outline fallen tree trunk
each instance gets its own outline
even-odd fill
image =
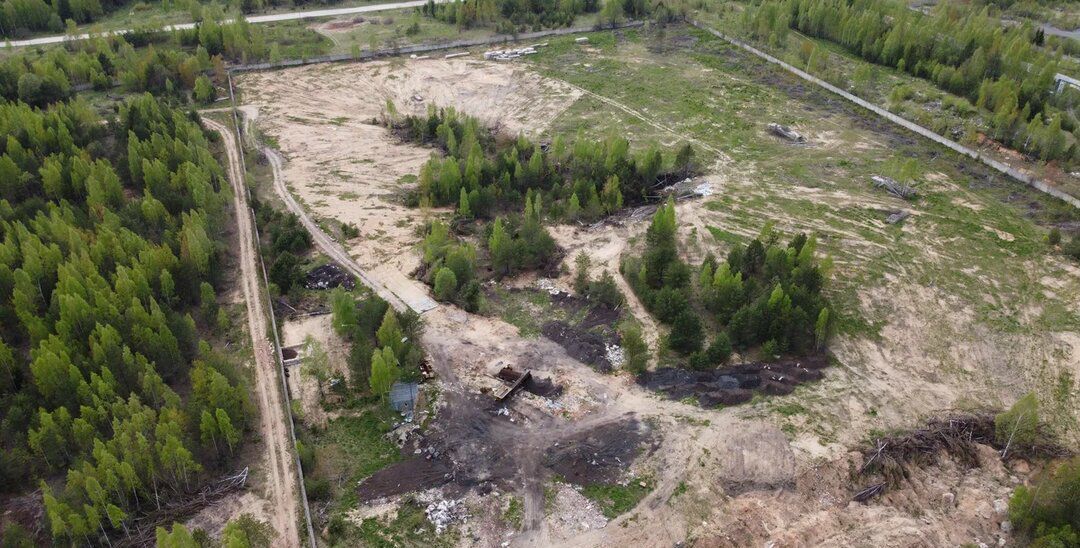
[[[178,493],[169,504],[164,505],[159,509],[138,518],[127,528],[128,534],[116,541],[113,545],[119,547],[154,546],[157,527],[185,520],[227,495],[244,487],[247,481],[249,469],[246,467],[239,472],[216,481],[189,495]]]

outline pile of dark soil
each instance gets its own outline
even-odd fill
[[[603,372],[610,372],[613,367],[606,355],[606,343],[608,338],[595,331],[572,325],[562,321],[552,321],[542,325],[541,332],[544,336],[563,347],[569,356],[585,364],[590,365]]]
[[[308,289],[325,290],[339,287],[343,287],[348,290],[352,290],[355,286],[355,281],[353,277],[336,264],[329,263],[310,270],[305,276],[304,283],[304,287]]]
[[[378,471],[358,485],[358,498],[361,502],[439,487],[446,496],[456,497],[469,490],[507,489],[526,484],[538,489],[541,484],[535,480],[557,475],[575,484],[610,483],[621,478],[636,458],[654,451],[659,445],[659,435],[646,424],[629,415],[592,424],[560,424],[540,419],[509,421],[499,412],[505,405],[477,395],[468,395],[457,392],[445,394],[447,404],[426,431],[411,438],[400,451],[404,460]]]
[[[606,355],[606,346],[619,343],[619,337],[615,327],[621,315],[621,310],[575,295],[560,291],[550,293],[551,305],[566,313],[557,316],[573,320],[555,319],[547,322],[541,326],[541,334],[562,347],[569,356],[602,372],[611,372],[612,366]],[[536,289],[511,289],[515,293],[537,293]],[[488,298],[497,302],[497,294],[491,294]]]
[[[444,460],[431,458],[425,455],[412,457],[406,460],[395,463],[377,472],[360,483],[359,491],[362,501],[368,501],[383,497],[387,497],[410,492],[423,490],[443,485],[451,480],[450,467]]]
[[[689,397],[696,397],[701,406],[708,408],[724,405],[736,405],[750,400],[755,392],[770,395],[785,395],[790,393],[800,384],[821,379],[823,375],[821,370],[829,364],[826,355],[819,354],[803,358],[769,363],[759,362],[735,365],[719,369],[704,371],[670,368],[662,368],[642,374],[638,379],[639,385],[654,391],[660,392],[672,399],[680,400]]]
[[[567,481],[579,485],[615,482],[623,476],[635,458],[652,452],[657,446],[654,434],[648,425],[633,418],[626,418],[571,435],[557,442],[545,451],[543,457],[544,466]]]

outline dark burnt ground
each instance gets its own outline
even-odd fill
[[[546,322],[541,328],[541,334],[561,346],[569,356],[602,372],[610,372],[613,367],[606,355],[606,346],[619,343],[619,337],[615,327],[621,315],[621,311],[599,303],[594,303],[582,297],[559,291],[551,295],[552,305],[565,311],[569,321],[557,320]]]
[[[620,343],[616,326],[623,313],[620,308],[615,308],[575,295],[560,291],[551,292],[537,289],[505,288],[487,288],[485,297],[494,314],[517,326],[524,336],[541,335],[562,347],[569,356],[602,372],[612,371],[612,365],[606,356],[606,346]]]
[[[604,424],[566,437],[548,447],[543,456],[543,465],[568,482],[583,486],[592,484],[617,482],[635,459],[640,456],[653,453],[659,443],[650,426],[631,417]]]
[[[770,395],[787,395],[802,383],[820,380],[823,376],[822,369],[829,365],[827,356],[819,354],[803,358],[769,363],[755,362],[706,371],[670,368],[662,368],[642,374],[638,379],[638,384],[650,390],[659,392],[672,399],[679,400],[693,396],[702,407],[710,408],[722,405],[736,405],[750,400],[755,393]]]
[[[542,487],[544,479],[557,475],[570,482],[582,485],[617,481],[638,457],[651,453],[658,446],[659,436],[646,424],[636,419],[632,414],[590,422],[558,423],[549,416],[522,406],[513,406],[514,410],[502,411],[508,405],[489,396],[449,392],[445,395],[447,404],[426,432],[412,438],[402,449],[404,460],[381,470],[364,480],[357,488],[360,503],[441,486],[447,496],[456,497],[471,489],[486,492],[493,488],[503,490],[532,489],[534,499],[542,499]]]
[[[549,377],[540,377],[537,373],[533,372],[530,376],[529,380],[524,383],[522,389],[535,395],[551,399],[556,398],[561,395],[563,391],[563,387],[554,383]],[[523,373],[509,366],[501,369],[497,375],[499,379],[511,385],[517,381]]]
[[[304,287],[308,289],[323,290],[339,287],[343,287],[348,290],[355,289],[355,278],[335,263],[328,263],[310,270],[306,273],[303,281]]]
[[[603,372],[608,372],[612,371],[612,365],[606,356],[605,337],[601,334],[575,326],[563,321],[551,321],[543,325],[541,331],[544,336],[563,347],[569,356],[583,363],[588,364]]]

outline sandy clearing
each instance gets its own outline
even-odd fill
[[[246,119],[254,118],[261,134],[273,137],[286,160],[281,173],[293,195],[318,219],[333,219],[358,226],[361,236],[343,244],[354,261],[397,295],[418,298],[427,293],[403,276],[419,265],[414,249],[421,239],[419,228],[429,218],[446,214],[445,210],[413,210],[401,204],[401,197],[433,150],[399,142],[383,127],[369,123],[382,115],[390,99],[401,113],[425,113],[428,104],[454,106],[510,133],[537,133],[581,95],[579,91],[516,66],[455,59],[312,66],[271,73],[247,73],[236,80],[244,95]]]
[[[1022,337],[1004,338],[989,346],[980,343],[997,335],[978,326],[970,309],[951,310],[935,290],[905,282],[920,266],[898,262],[888,285],[864,293],[863,304],[872,312],[889,311],[880,340],[840,338],[834,349],[842,366],[828,370],[826,379],[783,401],[807,401],[817,415],[800,419],[808,432],[791,443],[779,428],[777,419],[752,406],[710,412],[642,392],[626,375],[604,376],[569,358],[561,348],[546,339],[521,339],[515,328],[499,320],[466,314],[450,305],[426,313],[425,348],[444,359],[460,389],[474,391],[493,386],[486,369],[503,362],[539,371],[567,387],[557,412],[539,398],[521,397],[515,403],[569,422],[595,420],[630,411],[657,423],[664,433],[662,447],[639,468],[655,472],[659,485],[636,509],[603,527],[568,535],[549,518],[512,540],[522,546],[670,545],[688,538],[711,539],[722,530],[739,546],[780,539],[783,544],[854,544],[871,537],[886,545],[917,537],[927,544],[960,543],[962,535],[991,539],[997,524],[980,513],[1007,484],[999,469],[980,477],[991,487],[959,497],[971,511],[935,514],[929,522],[917,515],[918,507],[941,493],[917,487],[896,501],[849,508],[839,475],[823,475],[834,484],[802,489],[806,476],[817,477],[825,460],[842,469],[848,444],[858,443],[869,429],[912,425],[916,415],[974,399],[996,404],[1025,385],[1014,369],[1049,358],[1045,341]],[[319,216],[360,224],[363,236],[349,244],[356,262],[412,288],[422,287],[405,275],[416,263],[417,226],[434,213],[399,207],[394,197],[430,152],[395,142],[383,129],[363,122],[379,115],[386,97],[394,97],[399,110],[421,110],[424,103],[408,101],[414,92],[426,100],[446,92],[444,102],[510,128],[499,90],[511,85],[491,75],[500,70],[503,78],[524,73],[526,83],[540,78],[518,68],[462,61],[468,77],[459,82],[439,81],[447,89],[460,85],[472,91],[417,91],[423,82],[458,74],[455,62],[424,62],[422,70],[412,63],[312,68],[245,76],[245,99],[260,110],[259,129],[276,138],[290,160],[285,169],[294,192]],[[858,196],[834,189],[805,193],[833,208],[827,219],[795,217],[767,204],[770,196],[791,191],[791,187],[771,188],[753,178],[753,166],[726,167],[721,156],[716,177],[720,192],[743,199],[766,198],[755,216],[778,219],[781,231],[817,230],[861,256],[874,257],[890,252],[885,245],[867,240],[859,229],[884,230],[877,218],[851,219],[844,207],[884,208],[895,202],[871,192]],[[632,241],[648,223],[625,226],[555,227],[552,232],[568,251],[567,266],[578,249],[592,254],[594,272],[616,269],[622,253],[639,251]],[[738,216],[702,207],[702,200],[679,203],[680,238],[688,244],[692,232],[701,243],[708,225],[751,237]],[[547,87],[563,89],[558,82],[547,81],[518,96],[542,105],[531,122],[519,120],[522,131],[538,132],[572,102],[573,93],[546,98]],[[726,246],[717,242],[704,246],[685,245],[687,255],[699,260],[706,251],[722,252]],[[691,485],[692,504],[669,503],[681,482]],[[644,323],[653,321],[632,300],[631,309]],[[1030,354],[1030,361],[1003,360],[1002,355]],[[369,90],[370,98],[356,99],[355,89]],[[660,328],[645,323],[654,342]],[[619,110],[647,120],[648,112]],[[941,250],[953,242],[926,242]],[[934,251],[933,260],[948,261],[947,255]],[[536,500],[526,501],[528,512],[535,511]],[[957,486],[970,476],[957,473]]]
[[[328,314],[281,320],[282,340],[282,347],[299,346],[301,361],[299,367],[293,367],[290,386],[292,399],[300,401],[304,419],[319,427],[324,427],[330,418],[323,408],[317,381],[307,369],[302,347],[309,335],[327,352],[330,377],[339,377],[348,383],[351,375],[348,366],[348,343],[334,331],[331,324],[332,317]],[[328,392],[328,387],[324,386],[323,393]]]

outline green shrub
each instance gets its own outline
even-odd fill
[[[1058,245],[1061,241],[1061,232],[1059,228],[1055,227],[1050,230],[1047,239],[1049,245],[1054,246]]]
[[[627,326],[620,331],[621,345],[624,352],[624,368],[637,376],[646,371],[648,365],[649,353],[648,345],[643,338],[640,329],[636,326]]]
[[[1007,411],[995,416],[995,440],[1002,445],[1009,445],[1013,447],[1030,447],[1037,441],[1039,420],[1038,415],[1038,402],[1034,393],[1029,393],[1020,399]]]
[[[315,456],[314,449],[305,444],[300,440],[296,440],[296,448],[302,468],[306,473],[310,473],[313,470],[315,462]]]
[[[434,289],[437,300],[448,301],[452,299],[456,293],[458,281],[454,271],[447,267],[443,267],[437,273],[434,282]]]
[[[1032,546],[1075,548],[1080,545],[1078,531],[1080,531],[1080,457],[1075,457],[1054,469],[1045,472],[1033,488],[1019,486],[1009,502],[1009,517],[1018,530],[1030,535],[1033,540]]]
[[[316,501],[329,499],[331,495],[331,486],[329,481],[325,478],[314,478],[307,475],[304,479],[305,489],[308,500]]]
[[[697,315],[693,311],[685,310],[678,315],[672,323],[672,327],[668,341],[671,348],[684,354],[690,354],[697,351],[701,348],[703,336],[701,322]]]

